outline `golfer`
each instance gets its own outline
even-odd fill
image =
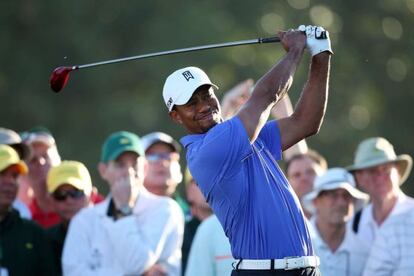
[[[176,71],[167,78],[163,90],[163,96],[172,120],[184,126],[190,134],[180,139],[186,150],[186,157],[192,174],[220,222],[230,241],[233,256],[237,259],[231,275],[319,275],[319,260],[314,253],[303,213],[298,199],[276,162],[282,157],[281,152],[299,141],[318,132],[325,112],[327,97],[331,50],[329,35],[321,27],[311,26],[302,26],[298,29],[278,33],[286,53],[280,61],[258,81],[250,98],[233,118],[223,122],[219,102],[213,90],[217,87],[201,69],[194,67],[188,67]],[[286,94],[292,83],[295,72],[302,58],[305,48],[312,54],[309,76],[295,110],[291,116],[277,121],[267,121],[270,111],[274,104]]]

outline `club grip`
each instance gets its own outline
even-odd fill
[[[258,41],[260,43],[271,43],[280,42],[280,38],[278,37],[270,37],[266,38],[259,38]]]

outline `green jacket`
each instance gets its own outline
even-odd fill
[[[31,275],[55,275],[55,264],[49,242],[43,229],[32,221],[20,218],[19,214],[16,210],[12,209],[6,217],[0,223],[0,267],[7,269],[10,276]]]
[[[46,232],[51,244],[51,246],[55,260],[54,260],[58,275],[62,275],[61,259],[62,255],[63,247],[65,238],[67,233],[67,229],[62,222],[58,224],[48,229],[47,228]]]

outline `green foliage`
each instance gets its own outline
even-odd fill
[[[248,78],[258,79],[284,52],[279,45],[257,45],[220,49],[135,61],[73,72],[67,88],[60,94],[53,94],[48,86],[48,77],[56,66],[82,64],[120,57],[205,44],[270,36],[280,29],[295,27],[301,24],[323,24],[330,30],[335,54],[333,58],[328,109],[321,133],[309,140],[311,146],[326,156],[332,166],[344,166],[352,163],[353,153],[359,140],[372,136],[384,136],[394,144],[397,152],[414,155],[411,139],[414,135],[414,128],[409,118],[414,97],[412,73],[413,63],[413,43],[414,0],[346,1],[313,1],[299,0],[277,1],[159,1],[80,1],[46,0],[38,2],[23,0],[19,1],[2,1],[0,5],[0,97],[2,105],[0,112],[0,125],[21,131],[40,124],[49,128],[55,136],[64,159],[74,159],[86,162],[97,184],[102,188],[96,169],[102,142],[109,133],[119,130],[130,130],[142,135],[155,130],[165,131],[178,138],[185,134],[183,129],[169,121],[161,96],[163,81],[168,74],[179,67],[193,65],[203,67],[220,87],[219,96],[239,81]],[[293,102],[297,99],[305,80],[309,57],[306,56],[291,91]],[[414,189],[408,184],[404,189],[413,193]]]

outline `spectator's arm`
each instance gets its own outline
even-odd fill
[[[139,219],[134,215],[123,218],[111,224],[108,224],[103,231],[107,231],[108,237],[114,251],[114,255],[119,257],[117,260],[121,265],[125,274],[142,274],[156,264],[165,265],[168,275],[179,275],[181,262],[181,251],[180,251],[182,240],[184,222],[182,213],[178,206],[168,206],[168,211],[164,211],[154,215],[154,220],[150,228],[139,224]],[[162,210],[165,206],[157,206]]]

